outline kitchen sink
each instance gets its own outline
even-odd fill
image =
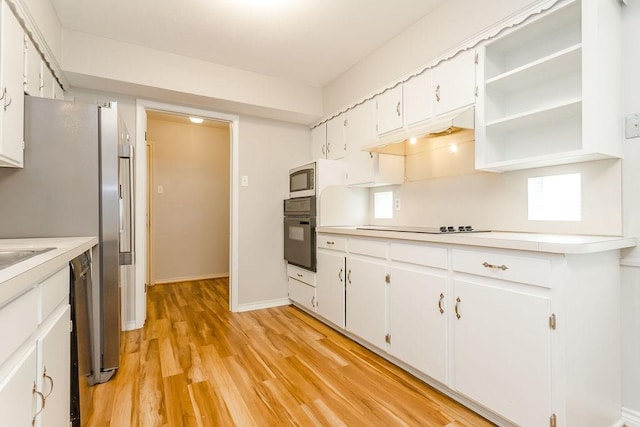
[[[33,249],[0,249],[0,269],[2,269],[32,257],[49,251],[56,248],[50,247],[51,248]]]

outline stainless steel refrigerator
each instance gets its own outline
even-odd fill
[[[120,302],[120,265],[133,262],[132,198],[133,152],[124,124],[118,115],[116,103],[101,106],[25,96],[25,161],[23,169],[0,168],[0,238],[87,236],[99,236],[99,244],[92,251],[91,289],[88,288],[92,355],[92,370],[88,379],[91,384],[108,381],[115,373],[119,364]]]

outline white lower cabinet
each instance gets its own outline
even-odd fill
[[[0,380],[0,412],[2,415],[2,424],[8,426],[28,426],[32,425],[34,415],[33,408],[35,395],[34,392],[35,385],[34,380],[34,376],[36,369],[36,349],[34,345],[30,345],[24,352],[22,356],[15,363],[5,377]]]
[[[391,267],[390,272],[390,279],[388,301],[389,333],[390,337],[389,350],[390,354],[444,384],[447,382],[447,282],[446,276],[418,270],[417,267]]]
[[[453,302],[453,376],[451,388],[522,426],[537,426],[548,425],[551,412],[551,331],[549,327],[550,297],[528,292],[523,286],[507,282],[481,282],[458,278],[454,283]]]
[[[287,266],[289,290],[288,291],[289,299],[308,310],[314,312],[316,311],[316,300],[315,275],[313,272],[288,264]]]
[[[69,267],[66,266],[59,271],[8,302],[0,308],[0,320],[11,320],[14,327],[4,324],[3,333],[7,346],[2,346],[4,358],[0,360],[0,425],[5,426],[64,427],[69,426],[70,414],[70,309],[67,298],[69,290]],[[65,294],[59,299],[61,285]]]
[[[386,326],[386,288],[385,279],[387,268],[385,259],[372,259],[368,260],[347,256],[347,265],[346,306],[346,329],[356,335],[379,348],[385,348]]]
[[[448,388],[453,395],[499,424],[513,423],[522,426],[590,426],[613,425],[621,418],[620,337],[619,250],[590,253],[562,254],[431,243],[420,243],[360,236],[349,237],[320,233],[318,237],[318,315],[324,301],[333,301],[331,310],[347,307],[343,325],[327,311],[319,316],[381,354],[387,354],[411,367],[424,381]],[[346,301],[323,296],[322,286],[330,282],[342,291],[341,276],[346,282]],[[343,265],[347,276],[339,275]]]
[[[345,270],[345,252],[322,252],[318,251],[317,258],[317,313],[327,320],[341,328],[345,328],[345,280],[347,274]]]
[[[70,306],[66,305],[63,310],[55,314],[53,319],[49,323],[50,327],[45,330],[37,340],[37,388],[43,393],[46,404],[39,416],[39,420],[42,427],[57,426],[67,426],[69,422],[70,394],[70,332],[69,328],[70,320]]]

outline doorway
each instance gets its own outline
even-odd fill
[[[148,275],[149,285],[229,277],[230,151],[230,124],[226,122],[157,111],[147,110],[148,181],[148,241]]]
[[[231,311],[238,311],[238,248],[239,182],[238,178],[239,162],[239,133],[240,121],[238,116],[206,110],[144,100],[136,100],[136,148],[138,153],[136,163],[137,172],[136,181],[136,251],[137,255],[136,272],[135,319],[136,327],[143,327],[146,316],[146,289],[150,276],[148,272],[148,225],[149,221],[148,198],[148,165],[146,137],[147,133],[147,113],[152,111],[185,116],[193,116],[228,123],[230,134],[229,197],[229,261],[228,265],[229,283],[229,307]]]

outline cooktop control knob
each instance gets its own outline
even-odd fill
[[[447,232],[455,232],[455,228],[452,226],[448,226],[447,228]]]
[[[439,229],[439,231],[445,233],[443,232],[447,232],[447,227],[445,226],[440,226]]]

